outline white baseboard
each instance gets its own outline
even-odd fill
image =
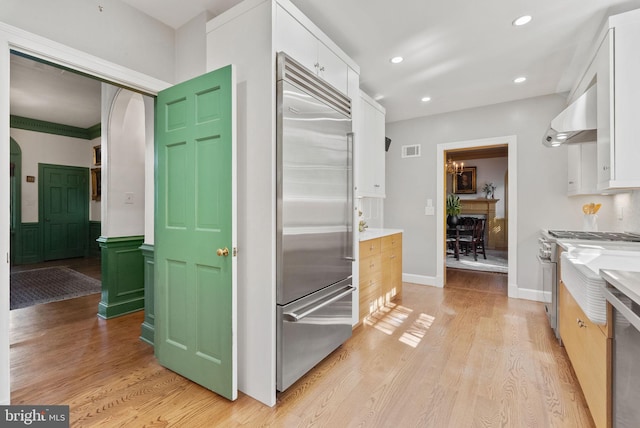
[[[551,296],[550,292],[532,289],[519,289],[516,283],[509,283],[508,288],[508,297],[542,302],[546,302],[550,300]],[[440,277],[436,277],[404,273],[403,272],[402,277],[403,282],[405,282],[442,288],[444,287],[444,279]]]
[[[402,273],[402,281],[415,284],[432,286],[441,288],[444,286],[444,282],[443,278],[412,274]]]
[[[533,301],[544,302],[549,301],[551,297],[551,293],[540,290],[528,289],[519,289],[515,285],[515,296],[511,295],[512,290],[512,286],[510,283],[509,288],[509,297],[513,297],[521,299],[531,300]]]

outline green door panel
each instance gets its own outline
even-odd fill
[[[216,249],[233,246],[232,225],[233,100],[232,67],[228,66],[162,91],[156,100],[156,158],[155,277],[156,281],[155,346],[156,357],[162,365],[232,400],[237,398],[235,318],[236,314],[232,256],[217,256]]]
[[[89,219],[88,212],[88,201],[89,191],[88,182],[89,172],[88,168],[74,167],[44,164],[39,164],[41,221],[43,225],[43,250],[44,260],[60,259],[84,256],[87,239]]]

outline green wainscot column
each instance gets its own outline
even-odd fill
[[[144,240],[144,236],[114,237],[101,237],[98,240],[101,250],[102,293],[97,316],[108,319],[144,309],[145,302],[144,277],[144,259],[140,248]]]

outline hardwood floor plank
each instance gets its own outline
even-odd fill
[[[151,346],[139,340],[142,311],[105,321],[96,317],[99,295],[16,310],[11,312],[11,398],[13,404],[68,404],[73,427],[263,426],[426,427],[482,427],[511,426],[594,427],[593,422],[568,359],[548,326],[542,303],[507,299],[505,275],[450,274],[446,289],[404,284],[402,299],[389,305],[354,330],[352,337],[285,392],[277,394],[277,405],[271,409],[241,393],[233,403],[158,365]]]

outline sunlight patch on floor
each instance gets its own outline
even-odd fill
[[[382,306],[376,311],[372,313],[364,319],[364,324],[372,326],[385,334],[390,335],[405,321],[413,310],[390,302]]]
[[[408,328],[406,332],[403,333],[399,340],[401,342],[413,347],[416,348],[426,333],[433,323],[435,319],[433,316],[421,313],[411,327]]]

